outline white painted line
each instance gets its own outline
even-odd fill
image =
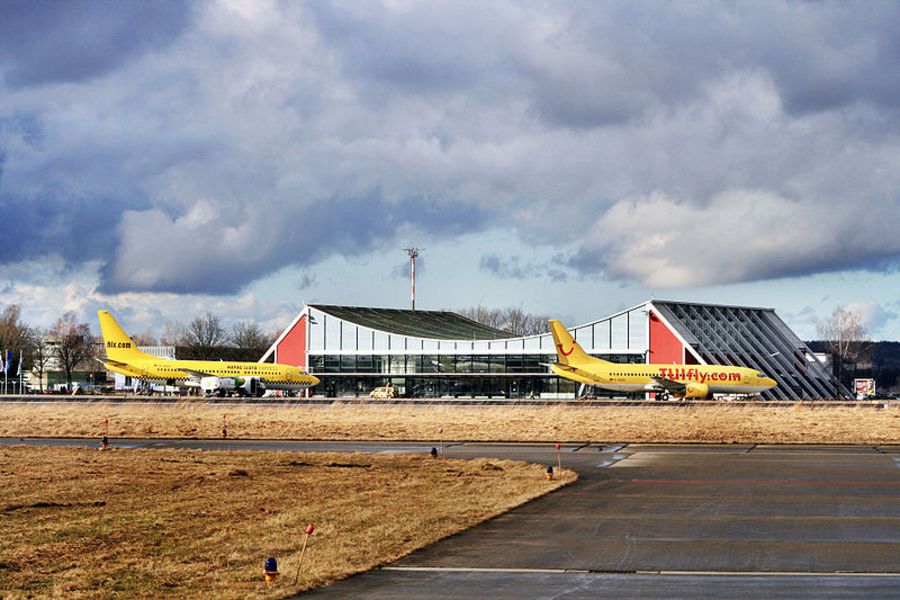
[[[899,572],[784,572],[752,571],[664,571],[639,571],[636,573],[643,574],[674,575],[681,576],[738,576],[757,577],[761,576],[794,577],[886,577],[884,576],[896,577],[900,576]]]
[[[485,573],[583,574],[610,575],[706,576],[749,577],[900,577],[900,572],[809,572],[743,571],[701,571],[667,570],[609,571],[602,570],[535,568],[482,568],[474,567],[384,566],[380,570],[416,572],[450,572]]]
[[[408,567],[398,566],[385,566],[380,570],[421,572],[474,572],[478,573],[482,572],[487,573],[545,573],[554,574],[577,573],[587,574],[590,571],[584,570],[562,569],[510,568],[488,568],[466,567],[420,567],[412,566]]]

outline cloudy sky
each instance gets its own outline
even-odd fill
[[[93,324],[98,306],[114,309],[129,330],[162,332],[162,323],[212,310],[229,320],[253,318],[273,329],[287,323],[305,302],[404,307],[410,302],[403,245],[425,247],[417,280],[417,307],[435,309],[474,306],[516,307],[581,323],[652,297],[772,307],[807,340],[815,336],[815,324],[840,303],[860,310],[875,338],[900,340],[900,4],[892,2],[567,2],[495,1],[271,2],[267,1],[131,2],[6,0],[0,4],[0,304],[21,303],[27,320],[44,326],[69,309]]]

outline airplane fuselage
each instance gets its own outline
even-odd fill
[[[618,363],[593,364],[589,366],[563,365],[558,363],[551,365],[551,369],[559,375],[579,382],[613,391],[628,392],[652,392],[659,391],[658,379],[665,379],[684,384],[699,384],[707,387],[709,393],[741,394],[756,394],[771,388],[771,381],[766,377],[761,377],[758,371],[748,368],[717,365],[622,364]]]
[[[301,390],[315,385],[318,381],[298,368],[286,365],[267,363],[235,362],[203,360],[184,360],[146,359],[129,361],[126,365],[106,363],[109,369],[124,375],[135,377],[150,382],[186,387],[197,386],[197,376],[191,373],[200,373],[223,378],[243,379],[255,377],[262,381],[267,389],[294,390]]]

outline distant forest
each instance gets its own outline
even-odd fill
[[[844,383],[849,387],[852,383],[852,378],[874,378],[876,382],[876,391],[880,392],[891,391],[900,391],[900,342],[889,341],[871,342],[866,356],[856,366],[855,370],[847,367],[844,374]],[[821,341],[811,341],[805,343],[815,352],[828,352],[825,343]]]

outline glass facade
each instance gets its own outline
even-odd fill
[[[308,371],[320,378],[321,382],[312,393],[332,397],[367,397],[369,392],[376,387],[391,384],[402,397],[509,398],[573,397],[577,391],[577,384],[558,377],[549,371],[547,364],[552,359],[544,354],[474,355],[463,354],[453,355],[426,354],[382,355],[310,355]],[[631,354],[600,355],[600,357],[615,362],[643,363],[643,356]],[[625,394],[608,392],[608,397],[632,397]],[[606,397],[604,390],[595,390],[600,397]]]
[[[468,331],[472,323],[456,315],[426,311],[416,312],[345,307],[320,307],[308,306],[307,343],[308,371],[321,379],[313,394],[334,397],[366,397],[374,387],[392,384],[399,395],[407,397],[538,398],[573,397],[577,391],[577,383],[557,377],[547,365],[555,360],[555,346],[550,334],[511,338],[496,330]],[[644,362],[647,342],[646,313],[637,314],[637,308],[597,322],[579,326],[572,331],[579,343],[590,353],[616,362]],[[430,320],[440,322],[440,326],[424,332]],[[379,319],[392,321],[390,328],[379,323]],[[411,330],[422,335],[403,335]],[[454,339],[442,339],[443,334]]]

